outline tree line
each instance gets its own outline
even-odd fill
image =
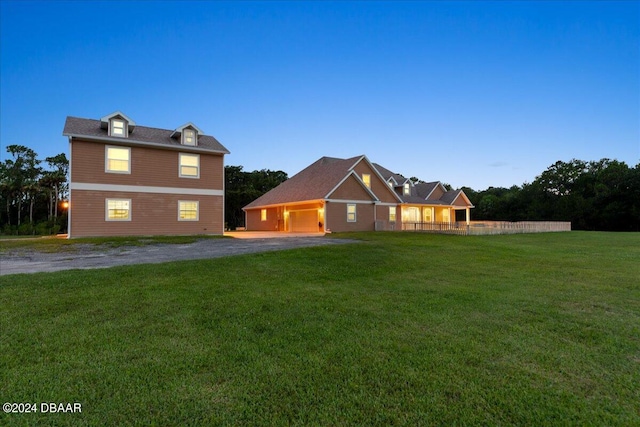
[[[66,231],[67,223],[67,216],[64,202],[68,196],[68,179],[69,163],[66,154],[62,153],[44,159],[47,169],[42,166],[43,162],[34,150],[22,145],[10,145],[6,147],[7,155],[0,165],[0,225],[1,233],[5,235],[42,235],[53,234]]]
[[[559,161],[550,166],[532,182],[508,188],[492,187],[478,192],[463,186],[463,189],[475,207],[472,211],[472,220],[485,220],[522,221],[529,220],[558,221],[571,221],[572,229],[583,230],[618,231],[640,231],[640,163],[634,167],[630,167],[623,162],[604,158],[598,161],[585,161],[574,159],[567,162]]]
[[[640,231],[640,163],[632,168],[623,162],[604,158],[598,161],[571,160],[567,162],[559,161],[550,166],[532,182],[508,188],[494,186],[480,192],[468,187],[462,187],[474,206],[471,218],[475,220],[528,221],[571,221],[573,230]],[[69,161],[64,153],[40,160],[34,150],[21,145],[11,145],[6,148],[8,155],[0,164],[0,230],[3,235],[30,234],[44,235],[67,231],[67,214],[64,204],[68,197],[68,183]],[[243,207],[286,180],[289,176],[284,172],[265,169],[248,172],[243,170],[243,166],[225,166],[225,219],[227,228],[234,229],[245,225]]]

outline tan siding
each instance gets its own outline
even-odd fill
[[[71,202],[71,237],[122,235],[177,235],[200,234],[222,234],[223,200],[222,196],[192,196],[120,192],[108,192],[73,190]],[[131,221],[105,221],[105,202],[107,198],[131,199]],[[178,200],[199,201],[199,221],[178,221]],[[74,210],[73,206],[82,206]]]
[[[200,153],[200,179],[180,178],[178,174],[179,156],[180,151],[156,149],[155,148],[131,147],[131,174],[105,173],[105,146],[114,144],[99,143],[73,140],[72,145],[72,176],[73,182],[108,184],[119,185],[129,185],[213,189],[223,189],[223,155]]]
[[[374,211],[375,205],[371,204],[362,204],[358,203],[356,209],[356,222],[347,222],[347,203],[328,202],[325,207],[326,227],[333,232],[362,231],[371,231],[375,230]]]
[[[378,176],[372,169],[365,161],[360,161],[354,170],[361,178],[363,174],[371,174],[371,189],[378,199],[383,202],[390,203],[397,202],[397,199],[391,194],[392,190],[385,181],[381,180]]]
[[[350,175],[334,192],[329,195],[329,199],[356,200],[373,200],[372,196],[366,191],[362,184],[358,182],[356,178]]]
[[[444,192],[440,186],[436,186],[436,187],[430,195],[428,200],[439,200],[442,196],[444,193]]]

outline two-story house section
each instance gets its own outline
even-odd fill
[[[224,155],[230,152],[214,137],[206,135],[192,122],[171,130],[140,126],[122,112],[115,112],[98,120],[73,117],[67,117],[63,133],[69,139],[70,157],[69,237],[96,236],[221,234],[224,230]]]

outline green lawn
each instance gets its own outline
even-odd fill
[[[5,402],[81,402],[82,414],[0,414],[0,425],[56,424],[61,425],[344,425],[640,425],[640,233],[573,232],[506,236],[450,236],[398,233],[375,233],[346,235],[363,239],[362,243],[257,254],[212,260],[0,277],[0,401]]]

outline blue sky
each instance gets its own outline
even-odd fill
[[[614,158],[633,166],[640,162],[640,2],[551,2],[415,2],[156,2],[6,1],[1,1],[0,137],[3,158],[7,144],[28,145],[42,158],[69,150],[67,140],[61,134],[66,115],[97,119],[119,109],[141,125],[171,129],[190,121],[220,140],[231,152],[225,164],[242,165],[248,171],[258,169],[284,170],[291,176],[322,156],[349,157],[362,154],[396,172],[430,181],[436,180],[481,190],[491,186],[512,186],[530,182],[556,160]]]

